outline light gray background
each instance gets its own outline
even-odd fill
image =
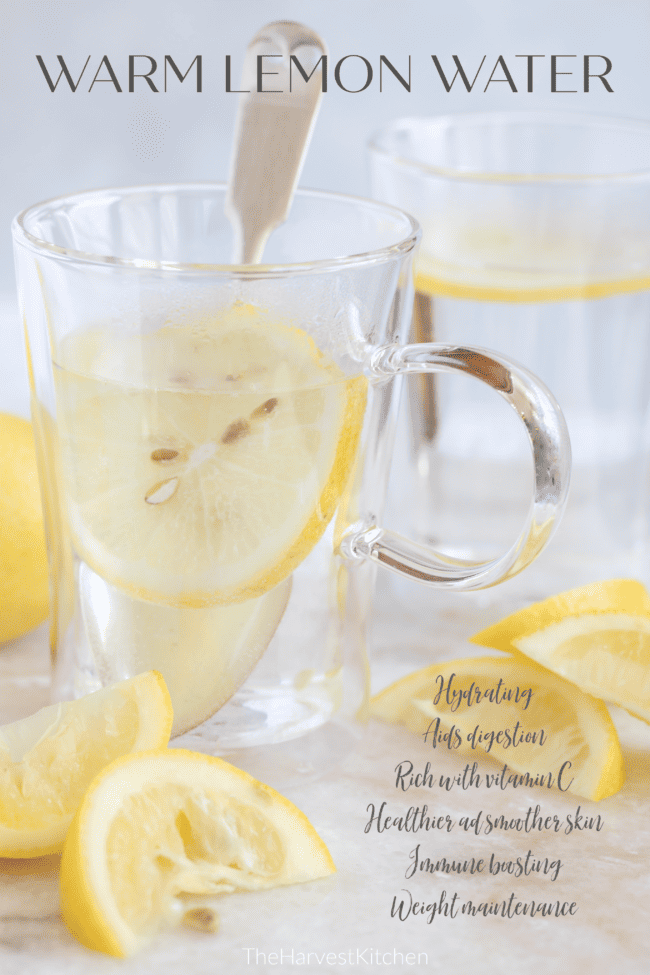
[[[23,207],[45,198],[86,188],[133,183],[227,178],[237,95],[225,93],[224,55],[232,54],[234,87],[239,87],[242,53],[255,30],[274,19],[300,20],[319,30],[329,47],[332,65],[346,54],[363,54],[376,68],[383,53],[404,73],[412,58],[412,90],[410,94],[388,75],[382,94],[376,78],[369,90],[355,95],[342,92],[331,78],[300,183],[362,195],[368,193],[365,144],[370,133],[393,117],[501,109],[558,109],[650,119],[650,4],[644,0],[590,0],[487,2],[421,0],[207,0],[1,0],[4,39],[0,85],[2,145],[0,192],[0,323],[3,354],[0,363],[0,407],[26,412],[27,396],[20,333],[16,317],[10,230],[11,217]],[[197,94],[191,77],[181,86],[173,78],[167,93],[154,93],[139,79],[134,93],[128,93],[128,54],[149,54],[159,62],[158,80],[166,53],[184,70],[196,54],[203,54],[203,94]],[[590,93],[550,93],[550,54],[577,54],[577,60],[561,62],[561,69],[579,71],[583,54],[605,54],[613,61],[611,94],[596,79]],[[470,72],[487,55],[479,80],[470,94],[458,82],[447,94],[430,59],[436,53],[449,73],[455,53]],[[75,78],[89,54],[92,58],[77,92],[72,94],[64,79],[52,94],[36,61],[36,53],[58,74],[57,54],[63,54]],[[108,83],[87,90],[103,55],[107,54],[123,88],[121,95]],[[484,86],[498,56],[503,55],[520,90],[515,95],[505,83]],[[517,54],[546,54],[545,60],[535,62],[535,91],[525,92],[525,62]],[[581,88],[579,73],[574,84],[563,77],[567,88]]]

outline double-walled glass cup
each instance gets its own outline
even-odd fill
[[[416,292],[413,334],[414,340],[483,344],[519,360],[549,385],[563,409],[571,438],[573,458],[571,495],[559,533],[532,571],[497,594],[502,613],[555,592],[615,575],[647,577],[647,518],[650,337],[650,127],[647,123],[572,114],[515,112],[405,119],[392,122],[371,139],[370,156],[373,196],[414,214],[424,233],[415,269]],[[488,557],[516,535],[528,497],[529,451],[516,423],[478,385],[425,376],[410,388],[411,449],[401,489],[410,497],[408,530],[421,540],[441,539],[449,553],[468,558]]]
[[[368,676],[364,637],[376,562],[436,585],[457,588],[487,587],[525,567],[549,538],[568,486],[569,448],[562,415],[544,386],[505,358],[467,347],[404,344],[412,307],[411,262],[420,231],[412,218],[388,206],[319,192],[298,191],[289,220],[271,236],[262,266],[232,266],[224,186],[197,183],[88,192],[38,205],[19,215],[14,224],[19,293],[26,330],[36,435],[45,507],[52,587],[51,636],[54,698],[78,695],[152,667],[163,673],[174,703],[176,744],[229,756],[263,779],[278,782],[297,772],[319,772],[340,760],[354,741],[366,708]],[[400,375],[449,370],[477,378],[505,399],[521,418],[534,452],[535,486],[528,518],[512,548],[490,561],[471,565],[413,544],[383,528],[381,518],[390,466]]]

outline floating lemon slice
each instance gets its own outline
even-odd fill
[[[283,796],[218,758],[180,750],[171,750],[132,755],[117,761],[93,781],[70,828],[61,862],[61,906],[63,919],[74,935],[86,946],[117,956],[131,955],[149,942],[158,930],[185,921],[209,930],[216,929],[215,897],[224,893],[264,889],[317,879],[335,872],[328,850],[307,818]]]
[[[515,653],[520,652],[577,685],[585,692],[620,706],[650,724],[650,597],[642,584],[634,580],[610,580],[560,594],[516,613],[472,637],[472,642]]]
[[[168,743],[172,721],[171,703],[163,680],[158,673],[150,672],[76,700],[47,707],[30,717],[0,728],[0,857],[33,857],[60,851],[73,815],[93,777],[115,758],[135,749],[162,748]]]
[[[237,310],[201,324],[168,325],[141,335],[124,335],[104,328],[71,335],[62,343],[56,372],[60,433],[68,516],[77,552],[96,573],[137,598],[174,606],[200,607],[256,598],[288,577],[318,541],[333,516],[356,454],[365,406],[366,380],[363,376],[348,377],[318,350],[306,332],[267,321],[255,309]]]
[[[172,736],[178,736],[202,723],[216,713],[245,681],[265,651],[284,613],[292,587],[292,576],[256,599],[203,609],[169,607],[134,599],[108,583],[82,565],[79,570],[79,595],[86,632],[102,682],[108,683],[151,669],[159,670],[165,681],[172,701],[174,716]]]
[[[618,792],[624,781],[623,759],[614,725],[604,704],[542,667],[520,657],[482,657],[441,663],[409,675],[378,694],[371,702],[371,714],[385,721],[404,724],[417,735],[432,738],[437,718],[445,733],[455,726],[459,735],[452,735],[451,742],[457,742],[463,755],[474,748],[485,752],[517,773],[546,777],[538,781],[545,786],[550,773],[556,786],[562,768],[560,787],[582,797],[596,801]],[[448,748],[445,742],[435,747]]]

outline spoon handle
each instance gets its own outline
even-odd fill
[[[327,54],[325,44],[314,31],[297,23],[281,21],[267,25],[254,36],[246,51],[234,145],[225,211],[235,231],[234,264],[260,264],[265,245],[272,230],[287,219],[322,95],[320,70],[316,67],[321,57]],[[307,83],[291,54],[295,57],[309,79]]]

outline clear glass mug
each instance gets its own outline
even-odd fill
[[[650,338],[650,124],[580,115],[512,112],[396,120],[374,136],[369,146],[373,196],[412,213],[422,225],[423,237],[415,267],[416,291],[413,340],[485,344],[524,363],[552,389],[566,415],[573,455],[571,496],[559,532],[534,569],[496,593],[499,614],[567,588],[615,575],[647,577],[647,505]],[[467,558],[488,558],[517,534],[528,496],[529,455],[517,424],[480,386],[428,375],[410,387],[410,451],[403,463],[400,497],[409,497],[404,528],[421,541],[439,540],[449,554]]]
[[[33,414],[44,500],[52,586],[51,636],[54,698],[70,698],[152,667],[162,671],[173,696],[176,744],[227,756],[264,780],[278,783],[295,774],[320,772],[338,762],[358,736],[369,689],[364,636],[376,563],[433,584],[457,589],[489,586],[519,571],[536,556],[552,533],[567,491],[570,451],[562,414],[543,384],[504,357],[462,346],[404,345],[412,307],[411,263],[420,232],[413,218],[385,205],[312,191],[298,191],[289,220],[271,236],[263,266],[230,266],[231,232],[224,214],[225,187],[210,183],[87,192],[37,205],[20,214],[13,225],[19,296],[26,330]],[[452,371],[479,379],[506,400],[522,420],[534,453],[535,481],[529,516],[514,545],[495,559],[475,565],[441,556],[380,527],[392,452],[400,375]]]

